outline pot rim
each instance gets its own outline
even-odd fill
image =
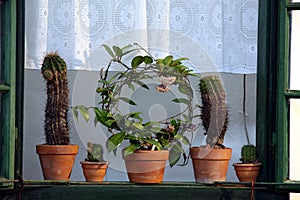
[[[105,161],[104,163],[103,161],[97,162],[85,161],[81,161],[80,164],[91,165],[107,165],[110,163]]]

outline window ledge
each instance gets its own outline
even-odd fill
[[[23,187],[11,193],[10,195],[20,195],[25,199],[102,199],[100,200],[109,199],[157,199],[161,200],[168,199],[190,199],[188,200],[198,199],[202,197],[207,200],[212,199],[250,199],[252,194],[257,199],[288,199],[288,192],[283,190],[279,192],[275,190],[277,185],[272,183],[264,183],[256,182],[252,191],[252,184],[250,183],[217,182],[212,184],[203,184],[191,182],[164,182],[161,184],[154,184],[148,185],[136,184],[128,182],[105,182],[99,183],[55,181],[24,181]]]

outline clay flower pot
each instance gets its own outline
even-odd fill
[[[123,157],[127,171],[128,177],[130,181],[134,183],[151,184],[162,183],[164,175],[165,166],[167,161],[169,157],[169,151],[165,150],[153,151],[141,150],[136,151],[136,152],[126,156],[124,156],[124,151],[123,153]]]
[[[84,161],[80,162],[82,167],[83,173],[87,182],[102,182],[104,177],[105,177],[107,170],[108,166],[108,162],[93,162]]]
[[[260,169],[262,165],[262,163],[252,163],[246,164],[240,163],[237,163],[233,164],[236,174],[240,182],[250,182],[254,181],[255,182],[259,174]]]
[[[76,155],[78,152],[79,146],[77,145],[47,145],[43,144],[41,145],[36,145],[36,151],[39,156],[41,166],[43,174],[44,179],[47,180],[64,180],[68,181],[70,178],[74,162]]]
[[[190,154],[192,159],[195,179],[196,182],[203,183],[212,183],[215,181],[225,181],[228,169],[229,160],[230,160],[232,152],[232,148],[218,149],[211,149],[200,147],[192,147],[190,150]]]

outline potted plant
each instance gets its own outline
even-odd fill
[[[44,131],[46,138],[46,143],[44,144],[36,145],[36,151],[39,156],[44,178],[46,180],[69,180],[76,155],[78,152],[78,145],[74,145],[70,144],[69,134],[68,115],[69,101],[68,97],[69,93],[67,74],[67,67],[65,61],[56,53],[49,53],[44,58],[41,70],[43,77],[46,81],[47,89],[47,101],[45,111]]]
[[[195,178],[195,182],[210,183],[217,181],[225,181],[227,173],[229,160],[231,159],[232,149],[224,146],[223,144],[228,124],[228,108],[227,110],[225,91],[223,86],[220,80],[217,76],[213,75],[209,75],[200,79],[199,85],[201,94],[202,106],[200,106],[201,110],[201,114],[200,117],[202,121],[202,124],[205,130],[206,140],[206,145],[195,147],[190,148],[190,155],[192,159]]]
[[[245,145],[242,147],[241,154],[241,159],[240,157],[241,163],[237,163],[233,164],[236,174],[240,182],[255,182],[259,174],[260,169],[262,165],[262,163],[258,160],[256,152],[256,148],[255,146],[250,144],[251,145]]]
[[[233,164],[236,174],[240,182],[255,182],[259,174],[260,169],[262,165],[257,156],[257,153],[255,145],[251,144],[247,127],[246,112],[246,74],[244,74],[243,79],[243,93],[244,91],[243,100],[243,118],[245,134],[247,141],[247,145],[244,145],[241,150],[241,157],[240,159],[241,163],[237,163]]]
[[[87,182],[102,182],[107,170],[108,166],[108,162],[105,161],[103,157],[103,147],[99,144],[95,144],[91,142],[87,142],[87,156],[84,161],[80,162],[82,167],[85,178]]]
[[[192,119],[194,107],[193,100],[193,91],[190,86],[189,76],[196,76],[189,68],[181,63],[188,58],[180,58],[176,59],[171,55],[161,58],[156,59],[146,50],[138,44],[134,44],[120,48],[116,46],[110,47],[103,45],[105,49],[111,57],[107,69],[100,69],[100,85],[96,91],[100,96],[100,101],[98,106],[87,107],[83,105],[75,106],[73,110],[75,118],[78,119],[78,110],[87,121],[90,118],[89,109],[93,110],[95,114],[94,121],[103,125],[107,128],[111,135],[106,141],[106,145],[108,152],[112,152],[116,155],[118,147],[123,145],[122,150],[122,154],[128,174],[129,180],[136,183],[161,183],[163,179],[166,160],[168,160],[171,167],[175,165],[183,154],[185,164],[187,157],[184,150],[184,145],[190,145],[190,142],[185,133],[193,131]],[[136,102],[138,99],[129,98],[130,93],[136,90],[137,88],[141,89],[147,94],[150,90],[155,92],[158,98],[169,98],[165,94],[170,90],[178,95],[176,99],[170,99],[170,104],[178,104],[183,108],[174,114],[158,121],[147,119],[146,115],[139,110]],[[110,76],[108,72],[113,63],[121,65],[125,70]],[[126,56],[131,62],[127,65],[122,59]],[[127,111],[135,108],[137,111]],[[131,59],[127,56],[132,55]]]

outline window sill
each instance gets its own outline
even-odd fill
[[[278,184],[272,183],[266,183],[256,182],[252,191],[252,184],[250,183],[217,182],[212,184],[203,184],[191,182],[163,182],[162,184],[146,185],[136,184],[128,182],[104,182],[100,183],[78,182],[52,181],[33,181],[29,180],[24,182],[24,186],[6,195],[14,196],[17,195],[21,196],[25,199],[97,199],[101,198],[101,200],[108,199],[157,199],[161,200],[168,199],[190,199],[188,200],[198,199],[202,197],[207,200],[212,199],[250,199],[252,194],[257,199],[288,199],[288,191],[283,187],[278,188]],[[299,184],[296,185],[299,189]]]

